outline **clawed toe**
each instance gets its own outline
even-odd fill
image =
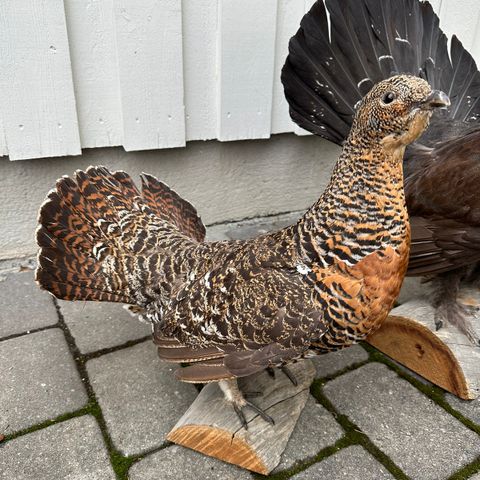
[[[440,319],[438,315],[435,315],[434,319],[435,329],[436,331],[440,330],[443,326],[444,324],[442,319]]]
[[[261,409],[247,400],[245,399],[248,398],[257,397],[263,394],[260,392],[250,392],[243,394],[242,393],[239,388],[236,379],[231,379],[227,380],[219,380],[219,386],[224,393],[226,400],[231,404],[239,419],[242,426],[248,431],[248,423],[245,416],[244,411],[245,408],[250,408],[269,424],[274,425],[274,420]]]
[[[244,398],[257,398],[262,396],[264,394],[261,392],[257,392],[253,391],[255,392],[244,392],[243,394]]]
[[[267,366],[266,371],[271,378],[275,378],[275,371],[273,367],[268,367]]]
[[[445,304],[440,306],[436,309],[434,319],[435,323],[435,327],[437,331],[443,327],[445,321],[453,325],[463,334],[468,338],[470,342],[477,346],[480,346],[480,340],[473,327],[471,322],[467,317],[475,316],[479,312],[479,308],[476,306],[461,304],[456,302],[452,304]]]
[[[246,406],[247,406],[253,410],[264,420],[268,423],[273,426],[275,423],[272,417],[271,418],[268,414],[258,407],[250,402],[246,401]]]
[[[280,370],[284,373],[294,386],[298,386],[298,382],[295,376],[291,370],[286,366],[285,365],[280,367]],[[275,378],[275,371],[273,367],[269,367],[265,369],[267,370],[266,371],[271,378]]]
[[[248,430],[248,423],[245,416],[243,412],[243,408],[245,407],[240,407],[236,404],[234,403],[233,404],[232,403],[234,410],[238,417],[243,428],[245,428],[245,430]]]
[[[265,412],[261,409],[249,401],[245,401],[245,404],[241,406],[235,403],[232,403],[234,409],[242,425],[242,427],[248,430],[248,423],[245,416],[244,411],[245,408],[250,408],[256,413],[264,420],[268,423],[273,426],[275,423],[272,417],[271,417]]]
[[[282,371],[287,377],[295,387],[298,386],[298,382],[296,378],[290,369],[286,366],[282,366],[281,369]]]

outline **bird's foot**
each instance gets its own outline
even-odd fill
[[[298,382],[295,376],[291,370],[286,366],[285,365],[280,367],[281,371],[284,373],[294,386],[298,386]],[[267,367],[266,370],[268,374],[271,378],[275,378],[275,371],[273,367]]]
[[[442,304],[436,308],[434,318],[435,326],[437,331],[442,328],[445,322],[446,322],[454,326],[463,334],[468,338],[471,343],[477,346],[480,346],[480,339],[473,327],[471,321],[468,317],[472,317],[479,313],[479,308],[476,306],[462,304],[455,301]]]
[[[275,371],[273,367],[268,367],[267,366],[266,371],[271,378],[275,378]]]
[[[269,424],[274,425],[274,420],[266,413],[261,409],[246,399],[247,398],[257,397],[263,395],[259,392],[250,392],[243,394],[242,393],[239,388],[236,379],[229,380],[223,380],[219,381],[219,385],[224,394],[227,401],[232,404],[233,408],[237,415],[243,427],[248,431],[248,424],[244,412],[245,408],[249,408],[259,415],[264,420]]]
[[[264,420],[268,423],[273,426],[275,423],[273,419],[268,414],[258,407],[252,403],[244,399],[243,402],[232,402],[232,405],[243,427],[248,431],[248,423],[244,413],[244,409],[249,408],[253,410],[256,413]]]
[[[243,392],[244,399],[245,398],[247,399],[252,398],[257,398],[262,396],[264,394],[261,392],[251,391],[253,392]]]
[[[285,365],[281,367],[282,372],[283,372],[295,387],[298,386],[298,382],[295,376],[291,370],[286,366]]]

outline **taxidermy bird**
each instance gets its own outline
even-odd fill
[[[272,367],[282,367],[310,353],[321,353],[342,348],[362,339],[383,322],[397,297],[407,266],[409,247],[409,226],[403,191],[402,159],[405,147],[424,131],[434,108],[448,105],[448,98],[443,92],[432,90],[426,81],[410,76],[395,76],[375,86],[362,101],[330,182],[320,198],[294,226],[246,241],[204,242],[205,229],[194,208],[164,184],[149,175],[142,175],[143,188],[140,192],[127,174],[98,167],[76,172],[75,179],[63,176],[40,209],[37,241],[40,248],[36,278],[41,287],[63,300],[89,300],[123,302],[131,306],[152,323],[153,337],[163,360],[191,365],[177,370],[178,380],[196,383],[218,381],[227,401],[231,402],[243,425],[247,425],[242,409],[249,406],[269,422],[273,419],[247,400],[239,390],[236,379]]]
[[[473,59],[454,35],[449,56],[447,38],[439,28],[439,21],[430,4],[412,0],[326,0],[329,17],[322,1],[317,2],[302,20],[300,29],[290,41],[288,58],[281,74],[292,119],[304,129],[340,145],[344,143],[354,119],[356,104],[374,84],[394,74],[407,73],[425,78],[432,87],[445,91],[451,98],[451,108],[436,113],[426,134],[406,150],[404,168],[406,200],[412,227],[411,252],[407,276],[425,276],[432,281],[432,302],[435,309],[435,323],[438,330],[445,321],[454,325],[474,343],[479,344],[468,314],[473,312],[456,301],[461,280],[479,281],[480,238],[480,75]]]

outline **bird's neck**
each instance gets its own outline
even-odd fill
[[[314,251],[302,252],[303,256],[308,255],[312,261],[323,257],[322,263],[331,264],[338,258],[353,265],[372,252],[388,246],[396,248],[408,241],[409,231],[403,186],[403,177],[402,162],[404,147],[383,144],[365,145],[349,139],[346,143],[336,165],[331,179],[326,189],[320,198],[307,212],[298,224],[299,238],[307,237],[313,243]]]

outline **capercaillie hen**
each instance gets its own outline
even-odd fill
[[[275,366],[281,367],[306,355],[340,349],[362,339],[382,323],[398,294],[407,266],[409,247],[409,226],[403,191],[402,159],[405,147],[424,131],[434,108],[448,105],[448,96],[433,89],[422,79],[403,75],[390,78],[374,87],[362,101],[329,184],[319,199],[296,224],[276,232],[245,241],[204,242],[205,230],[194,208],[164,184],[148,175],[142,175],[142,192],[137,189],[127,174],[96,167],[76,172],[75,179],[63,176],[49,194],[40,211],[37,240],[40,247],[36,277],[39,285],[61,299],[125,302],[150,321],[159,356],[166,361],[191,364],[176,371],[178,380],[199,383],[217,381],[246,427],[243,408],[250,407],[268,421],[273,420],[244,398],[235,379]]]
[[[421,138],[406,149],[404,167],[406,201],[411,223],[412,244],[407,276],[423,276],[432,281],[432,303],[435,308],[435,322],[438,329],[445,321],[453,324],[475,344],[480,343],[469,319],[470,309],[457,302],[460,280],[480,283],[480,74],[472,57],[463,47],[457,37],[453,36],[449,55],[446,37],[439,27],[439,21],[430,4],[416,0],[326,0],[317,2],[302,20],[300,28],[290,42],[289,54],[282,73],[282,79],[293,120],[305,129],[340,145],[345,141],[354,118],[356,105],[362,97],[376,83],[395,74],[404,73],[416,75],[426,79],[432,87],[445,91],[451,99],[451,106],[434,114],[429,129]]]

